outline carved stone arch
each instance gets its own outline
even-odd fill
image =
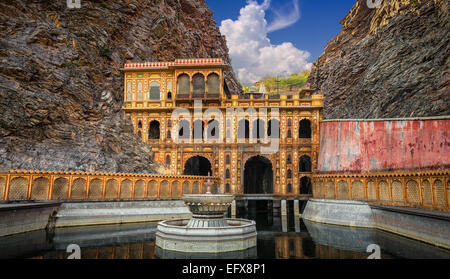
[[[77,178],[72,181],[71,195],[71,199],[85,199],[87,184],[86,180],[83,178]]]
[[[190,191],[191,183],[187,180],[183,182],[182,187],[182,193],[185,194],[190,194],[191,190]]]
[[[8,198],[10,200],[26,200],[27,198],[28,184],[28,179],[24,177],[14,177],[10,182]]]
[[[313,159],[310,153],[301,152],[299,153],[298,162],[298,172],[311,172],[313,171]],[[303,157],[304,158],[303,161],[305,162],[301,163]],[[308,170],[309,168],[309,171]]]
[[[192,79],[189,73],[184,72],[177,74],[176,80],[177,96],[189,96],[190,92],[191,85],[191,81]],[[181,81],[181,79],[183,75],[183,79]],[[186,76],[187,78],[187,79],[185,78]]]
[[[88,199],[101,199],[102,197],[103,182],[99,179],[97,178],[95,178],[90,180],[89,185]]]
[[[271,162],[272,166],[272,170],[274,173],[275,175],[275,166],[276,166],[274,157],[271,155],[256,153],[244,153],[242,159],[243,164],[241,164],[242,167],[246,165],[244,164],[251,158],[256,156],[260,156],[265,158],[269,160]]]
[[[404,202],[403,184],[401,180],[397,179],[393,180],[391,185],[392,189],[392,196],[393,202]]]
[[[141,199],[145,198],[145,181],[143,180],[139,180],[135,182],[134,198],[137,199]]]
[[[167,180],[163,180],[162,182],[161,180],[159,194],[159,198],[169,198],[170,192],[169,194],[170,190],[169,182]]]
[[[113,178],[106,180],[105,191],[105,199],[116,199],[118,195],[119,185],[117,179]]]
[[[58,177],[60,178],[55,178],[54,182],[53,180],[52,199],[57,200],[63,200],[68,198],[69,185],[69,181],[67,178],[63,177]]]
[[[348,200],[349,198],[349,190],[348,183],[346,180],[340,179],[342,180],[338,180],[337,185],[338,200],[339,199]]]
[[[177,180],[175,181],[173,181],[171,187],[171,197],[173,198],[177,198],[181,196],[182,194],[182,190],[180,182]]]
[[[435,179],[433,183],[434,195],[436,202],[438,206],[445,207],[446,205],[446,200],[445,194],[444,185],[441,179]]]
[[[352,199],[355,200],[364,200],[364,185],[362,181],[358,179],[357,179],[353,181],[351,185],[352,189]]]
[[[50,187],[50,180],[46,177],[38,177],[33,180],[32,184],[31,193],[31,199],[34,200],[47,200],[48,196],[48,192]]]
[[[421,199],[420,194],[419,184],[416,180],[410,179],[406,182],[407,193],[407,197],[408,203],[415,204],[417,205],[421,203]]]
[[[422,182],[422,190],[424,202],[425,205],[427,205],[431,206],[432,204],[432,199],[433,195],[431,187],[431,183],[430,183],[429,179],[424,179]]]
[[[312,131],[313,127],[312,126],[312,121],[308,118],[304,117],[300,120],[299,125],[299,130],[298,128],[299,134],[299,138],[312,138]]]
[[[120,198],[123,199],[131,199],[132,197],[132,181],[129,179],[124,179],[126,180],[122,180],[120,186]]]
[[[197,152],[193,153],[184,153],[183,156],[182,164],[183,168],[186,164],[186,163],[190,158],[195,157],[197,156],[206,158],[210,163],[211,165],[211,176],[213,176],[214,156],[212,153],[208,153]]]
[[[334,199],[335,197],[335,181],[333,180],[328,180],[326,184],[327,189],[327,193],[326,198],[329,198]]]
[[[262,192],[267,194],[271,193],[275,193],[278,189],[276,183],[276,165],[273,156],[269,156],[265,154],[255,153],[244,153],[241,168],[241,191],[245,193],[260,193]],[[247,188],[246,183],[247,178],[256,177],[252,174],[256,171],[255,168],[259,165],[258,169],[259,168],[264,167],[260,164],[265,164],[264,172],[265,173],[261,174],[264,178],[258,182],[262,184],[262,189],[255,186],[255,180],[247,182]],[[266,172],[267,168],[267,164],[263,161],[270,162],[271,172]],[[253,162],[253,166],[249,161],[255,158],[259,159]],[[267,181],[270,181],[270,184],[267,184]],[[270,176],[273,178],[270,180]],[[255,166],[254,164],[258,164]]]

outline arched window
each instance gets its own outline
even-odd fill
[[[219,122],[216,120],[211,120],[208,122],[207,131],[207,138],[210,139],[219,139]]]
[[[231,177],[230,172],[230,170],[228,169],[226,169],[226,173],[225,178],[229,179]]]
[[[193,133],[194,139],[203,139],[204,137],[204,122],[201,120],[195,120],[193,124]]]
[[[292,184],[289,183],[287,186],[287,192],[290,193],[292,192]]]
[[[150,123],[149,127],[148,138],[149,139],[160,139],[160,123],[158,121],[154,120]]]
[[[207,76],[207,95],[210,97],[215,97],[220,95],[220,80],[219,75],[215,74],[217,73],[213,73]]]
[[[142,83],[140,80],[138,83],[138,100],[141,101],[143,100],[142,89]]]
[[[190,139],[190,123],[186,120],[182,120],[178,123],[179,133],[179,139],[187,140]]]
[[[249,137],[249,121],[243,119],[239,121],[238,128],[238,139],[244,139],[242,138],[248,139]]]
[[[132,101],[132,83],[133,82],[129,81],[127,83],[127,101]]]
[[[289,168],[287,172],[287,176],[288,180],[290,178],[292,178],[292,172]]]
[[[286,162],[288,164],[292,164],[292,158],[290,154],[288,154]]]
[[[172,99],[172,93],[169,91],[167,95],[167,99],[170,100]]]
[[[180,74],[182,75],[178,76],[177,83],[177,96],[180,97],[188,97],[190,93],[190,80],[188,75],[186,74]]]
[[[225,192],[228,193],[230,192],[230,184],[226,184],[225,188]]]
[[[299,134],[299,138],[311,138],[311,123],[309,120],[305,119],[304,119],[300,121]]]
[[[138,122],[138,128],[142,128],[142,122],[140,119]]]
[[[167,127],[170,128],[172,127],[172,123],[170,119],[167,121]]]
[[[205,93],[205,80],[203,75],[199,73],[198,73],[194,75],[192,80],[193,86],[193,97],[204,97]]]
[[[255,138],[259,139],[264,137],[265,130],[265,126],[263,120],[259,119],[258,119],[253,122],[252,137]]]
[[[308,156],[305,155],[301,157],[299,163],[299,172],[311,172],[311,158]]]
[[[279,122],[277,119],[273,119],[268,122],[268,129],[267,133],[269,138],[279,138],[280,136],[280,127]]]
[[[171,130],[168,130],[167,133],[167,137],[165,138],[170,139],[171,139]]]
[[[227,154],[226,157],[226,164],[230,164],[230,155]]]
[[[287,137],[288,139],[292,138],[291,130],[289,129],[287,133]]]
[[[309,177],[303,176],[300,181],[300,185],[299,190],[300,194],[312,194],[312,185],[311,180]]]
[[[170,155],[167,155],[166,158],[166,165],[169,166],[170,166],[171,162],[171,160]]]
[[[290,127],[292,126],[292,119],[289,118],[287,122],[287,126]]]
[[[149,99],[152,100],[160,100],[160,93],[161,95],[160,88],[160,83],[156,81],[154,81],[150,83]]]

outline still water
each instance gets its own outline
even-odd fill
[[[184,255],[165,252],[156,247],[155,242],[156,223],[147,223],[77,227],[56,229],[52,234],[45,231],[37,231],[9,236],[0,237],[0,258],[6,259],[21,258],[50,259],[65,259],[71,254],[65,251],[70,244],[76,244],[81,246],[81,259],[147,259],[170,258],[232,258],[275,259],[366,259],[371,253],[366,252],[367,246],[374,243],[381,247],[381,259],[408,258],[450,258],[450,251],[420,242],[378,230],[368,229],[352,228],[315,223],[300,219],[294,219],[292,214],[287,218],[274,217],[269,211],[253,208],[238,210],[238,217],[248,218],[256,221],[258,233],[257,248],[241,252],[218,255]]]

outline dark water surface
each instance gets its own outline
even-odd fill
[[[188,255],[169,253],[162,251],[156,247],[155,242],[156,223],[148,223],[113,225],[78,227],[56,229],[54,233],[50,234],[43,230],[9,236],[0,237],[0,258],[6,259],[21,258],[66,259],[71,253],[65,252],[69,244],[78,244],[81,248],[81,259],[146,259],[169,258],[234,258],[281,259],[366,259],[371,253],[366,252],[367,246],[371,244],[377,244],[381,249],[381,259],[406,258],[450,258],[450,251],[393,234],[373,229],[352,228],[315,223],[300,219],[296,220],[292,217],[283,219],[256,209],[250,209],[239,212],[240,217],[256,220],[258,233],[257,248],[238,253],[233,253],[218,255]]]

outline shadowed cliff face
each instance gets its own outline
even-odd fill
[[[343,31],[327,44],[325,52],[314,65],[309,80],[313,88],[319,88],[318,92],[326,95],[324,114],[325,118],[374,118],[399,117],[450,115],[449,101],[450,97],[450,20],[447,0],[382,0],[380,9],[369,9],[366,4],[366,0],[359,0],[347,15],[341,22]]]
[[[31,169],[78,170],[118,172],[154,172],[151,148],[133,134],[131,122],[121,110],[123,99],[123,75],[119,70],[125,62],[156,61],[169,61],[179,58],[219,57],[230,63],[226,43],[203,0],[136,0],[118,1],[82,0],[82,9],[67,9],[65,1],[0,1],[0,171],[12,168]],[[226,72],[226,82],[229,89],[237,92],[241,90],[232,72]]]

